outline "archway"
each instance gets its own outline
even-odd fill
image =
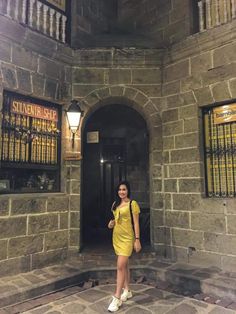
[[[147,125],[141,114],[131,107],[124,104],[107,104],[99,108],[89,116],[84,127],[83,138],[83,154],[82,197],[82,243],[84,247],[110,244],[111,238],[111,234],[107,227],[107,223],[111,214],[110,210],[114,195],[115,187],[121,179],[126,179],[130,181],[132,190],[132,198],[139,202],[141,209],[141,214],[140,218],[143,232],[142,231],[143,243],[149,243],[150,229],[149,178],[149,141]]]

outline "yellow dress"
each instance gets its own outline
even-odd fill
[[[113,235],[112,239],[113,241],[113,245],[116,255],[129,256],[131,256],[133,250],[134,240],[134,235],[131,218],[130,213],[130,202],[126,202],[128,203],[117,208],[113,212],[115,220],[115,225],[113,229]],[[132,212],[135,214],[139,214],[140,213],[140,209],[138,203],[134,200],[133,199],[131,204],[132,208]]]

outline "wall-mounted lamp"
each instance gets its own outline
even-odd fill
[[[69,127],[72,133],[72,148],[74,148],[74,146],[75,134],[78,129],[80,124],[81,116],[83,116],[83,112],[81,109],[77,100],[72,100],[70,105],[68,109],[66,111]]]

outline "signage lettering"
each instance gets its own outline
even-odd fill
[[[214,123],[217,124],[227,123],[236,121],[236,103],[228,105],[226,105],[214,108],[213,110],[214,116]]]
[[[29,116],[33,117],[57,122],[58,120],[58,114],[57,110],[42,106],[26,102],[19,101],[15,100],[13,100],[11,108],[11,112],[18,114]]]

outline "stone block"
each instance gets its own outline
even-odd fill
[[[152,168],[152,177],[155,178],[161,178],[162,176],[162,166],[160,165],[153,165]]]
[[[30,271],[30,256],[22,256],[24,257],[19,257],[6,260],[0,262],[0,276],[6,276],[6,273],[8,276],[17,274]]]
[[[144,105],[144,112],[149,116],[150,116],[156,113],[157,111],[155,107],[151,101],[150,101]]]
[[[112,86],[111,88],[110,86],[110,90],[111,96],[123,96],[124,92],[124,86]]]
[[[81,167],[79,166],[72,166],[70,169],[70,179],[74,179],[79,180],[81,175]]]
[[[175,149],[174,148],[175,143],[174,140],[174,136],[164,136],[163,139],[163,150]]]
[[[154,192],[158,192],[162,191],[162,180],[158,179],[153,179],[153,190]]]
[[[52,197],[48,199],[47,210],[48,212],[52,212],[67,211],[69,210],[69,200],[68,196],[60,196],[56,197]]]
[[[164,81],[165,83],[176,80],[181,79],[188,76],[189,74],[189,60],[184,60],[177,63],[166,66],[164,70]]]
[[[3,81],[7,87],[15,89],[17,87],[17,83],[16,72],[15,67],[7,64],[2,63],[1,67],[2,69]]]
[[[201,179],[194,179],[190,178],[192,179],[179,179],[179,192],[198,192],[200,193],[204,191],[204,187],[203,180]]]
[[[49,98],[55,99],[56,98],[57,88],[57,81],[55,80],[50,79],[46,78],[45,85],[45,96]]]
[[[107,65],[112,64],[112,55],[113,51],[110,49],[92,49],[90,50],[82,49],[80,50],[76,50],[75,53],[75,57],[79,64],[85,67],[85,66],[89,66],[96,67],[94,66],[103,67],[107,67]]]
[[[1,60],[6,62],[10,62],[11,58],[11,47],[10,43],[6,42],[1,39],[0,52],[0,58]]]
[[[162,193],[161,193],[154,191],[154,193],[152,193],[152,198],[151,205],[155,210],[159,209],[163,209],[163,197]]]
[[[30,93],[32,92],[32,88],[30,72],[26,70],[20,69],[22,68],[17,68],[17,73],[18,85],[19,89],[28,93]]]
[[[133,99],[134,99],[137,94],[137,90],[132,88],[129,88],[125,87],[124,94],[125,97],[132,100]]]
[[[184,119],[184,133],[187,133],[199,131],[199,119],[197,118],[191,118],[189,119]]]
[[[80,218],[80,212],[70,212],[70,227],[73,228],[80,228],[80,223],[81,225]]]
[[[58,229],[58,214],[54,213],[56,214],[43,214],[35,216],[29,216],[28,229],[28,233],[29,235],[33,234],[37,234],[47,232],[53,231]]]
[[[68,229],[69,224],[68,224],[69,222],[69,218],[68,220],[69,213],[60,213],[59,216],[59,229]]]
[[[211,52],[207,52],[199,55],[195,56],[190,59],[191,69],[191,73],[196,76],[197,74],[198,76],[201,72],[205,72],[207,71],[213,67],[212,61],[212,57]]]
[[[235,63],[228,64],[218,67],[211,69],[211,71],[206,72],[202,74],[203,86],[204,86],[216,83],[220,81],[222,81],[230,79],[235,77],[236,67],[236,63],[234,62]]]
[[[171,151],[171,163],[175,163],[192,162],[196,162],[200,160],[200,154],[199,149],[195,148],[186,148],[188,149],[183,149],[175,150]]]
[[[174,210],[187,211],[198,211],[201,203],[201,195],[196,194],[192,194],[188,193],[189,194],[173,194],[173,208]]]
[[[72,77],[73,83],[84,84],[104,84],[105,82],[105,73],[104,69],[86,68],[74,68],[72,73]]]
[[[143,106],[149,102],[147,101],[149,101],[147,96],[144,94],[140,92],[137,92],[134,98],[135,102],[141,105],[142,106]]]
[[[172,209],[172,194],[170,193],[165,193],[164,198],[165,209]],[[173,195],[175,195],[174,193]]]
[[[176,121],[179,120],[178,109],[169,109],[171,110],[163,111],[162,114],[162,119],[163,123],[167,123],[172,121]]]
[[[80,246],[80,229],[71,229],[69,232],[70,235],[69,246],[74,246],[79,248]]]
[[[29,51],[33,51],[37,53],[40,55],[48,57],[52,57],[55,55],[57,48],[57,42],[46,36],[37,32],[27,29],[27,35],[24,42],[24,45],[27,50],[27,47]],[[47,73],[47,69],[44,73],[45,68],[44,66],[44,69],[40,69],[42,70],[42,74]],[[50,74],[51,69],[49,68],[48,70]]]
[[[236,61],[235,50],[236,52],[236,43],[232,42],[228,44],[214,50],[213,53],[213,61],[214,67],[217,67],[234,62]]]
[[[171,244],[171,241],[170,228],[164,227],[155,227],[154,225],[154,242],[157,243]]]
[[[227,212],[228,214],[232,213],[230,214],[236,214],[236,199],[234,198],[230,199],[226,199],[222,202],[225,207],[226,205]]]
[[[223,271],[230,272],[235,272],[236,266],[236,257],[232,256],[223,256],[221,257],[222,259],[222,267]]]
[[[137,84],[133,85],[135,84],[131,85],[134,87],[145,94],[148,97],[160,97],[161,95],[161,84],[157,84],[153,85],[149,84],[145,85]]]
[[[67,249],[57,249],[59,250],[55,250],[48,252],[37,253],[32,255],[32,269],[36,269],[46,267],[55,264],[57,264],[65,260],[67,256]]]
[[[178,108],[182,106],[187,106],[196,102],[196,100],[192,91],[190,91],[188,92],[183,93],[176,95],[169,96],[166,98],[167,104],[167,108],[169,109],[174,108]]]
[[[45,249],[46,251],[53,250],[61,248],[65,248],[68,247],[68,231],[66,230],[62,230],[64,231],[60,231],[50,232],[45,234]]]
[[[9,214],[9,199],[4,197],[2,198],[1,196],[0,201],[0,216],[5,216]]]
[[[12,63],[21,68],[35,72],[37,72],[38,62],[38,57],[31,51],[27,50],[22,47],[18,46],[13,46],[12,53]]]
[[[161,82],[161,70],[159,69],[153,69],[147,68],[149,69],[132,69],[132,83],[135,84],[160,84]]]
[[[160,151],[156,151],[152,153],[152,163],[155,164],[160,164],[162,163],[163,155],[162,157],[162,152]]]
[[[55,62],[49,59],[43,58],[39,58],[39,71],[38,69],[39,74],[41,74],[49,77],[55,79],[61,79],[62,69],[62,65],[57,62]]]
[[[11,215],[19,215],[30,214],[41,213],[46,212],[46,198],[32,198],[24,197],[20,197],[15,199],[13,197],[12,201],[11,210]]]
[[[230,91],[229,88],[228,83],[224,81],[225,82],[219,82],[211,86],[213,96],[215,100],[216,101],[218,102],[230,99],[231,97]]]
[[[0,228],[1,232],[0,233],[0,237],[1,239],[19,236],[24,235],[26,235],[26,222],[27,218],[25,217],[16,217],[12,218],[1,218],[0,221]]]
[[[233,98],[236,98],[236,79],[233,79],[229,81],[229,84],[230,92]]]
[[[196,250],[192,255],[188,257],[188,263],[192,264],[190,265],[195,265],[199,267],[206,267],[208,268],[212,266],[216,267],[221,268],[221,255],[207,252],[200,250]]]
[[[71,180],[71,193],[74,194],[80,194],[80,181],[78,180],[73,180],[75,179]]]
[[[8,240],[0,240],[0,260],[4,260],[7,259],[7,248]]]
[[[194,230],[199,230],[209,232],[214,232],[223,233],[226,231],[226,227],[225,218],[224,214],[216,214],[200,213],[196,213],[192,212],[191,215],[191,228]]]
[[[80,195],[71,195],[70,198],[70,210],[73,211],[79,211],[80,209]]]
[[[32,86],[34,95],[36,95],[40,97],[43,97],[44,93],[45,80],[44,76],[39,74],[33,73],[32,74]]]
[[[236,236],[234,235],[217,234],[206,232],[204,235],[204,246],[206,250],[211,251],[228,254],[232,255],[236,255],[236,245],[235,247],[236,241]]]
[[[176,81],[165,84],[163,84],[162,89],[163,96],[168,96],[178,94],[180,93],[180,81],[178,80]]]
[[[229,215],[225,216],[227,217],[227,233],[232,234],[236,234],[236,215]]]
[[[73,97],[85,97],[92,92],[98,89],[104,88],[102,84],[98,85],[93,85],[77,84],[73,84],[72,89],[72,93]],[[110,92],[108,91],[110,90],[106,91],[106,92]],[[102,91],[104,92],[105,91],[101,90]],[[100,93],[99,94],[100,96]]]
[[[179,119],[184,119],[189,118],[198,117],[198,108],[196,104],[191,104],[193,105],[190,105],[182,107],[179,108]]]
[[[170,163],[170,152],[169,151],[165,151],[163,154],[163,160],[164,164],[166,164]]]
[[[191,164],[184,163],[186,164],[182,164],[170,165],[168,166],[169,170],[169,177],[172,178],[191,177],[200,177],[201,175],[200,163],[189,163]]]
[[[131,70],[129,69],[108,69],[106,73],[107,79],[107,83],[110,84],[128,84],[132,83],[131,80]]]
[[[177,192],[177,180],[175,179],[165,179],[164,182],[164,191],[167,192]]]
[[[209,87],[204,87],[202,88],[193,90],[196,98],[199,105],[201,105],[201,106],[210,104],[214,102],[214,99],[211,91]]]
[[[187,133],[189,134],[177,135],[175,137],[175,148],[177,149],[184,148],[195,147],[199,147],[199,133]]]
[[[183,122],[182,120],[180,121],[181,120],[173,122],[172,122],[164,124],[163,127],[163,136],[167,136],[179,134],[183,133]]]
[[[24,40],[26,32],[26,27],[23,26],[18,23],[15,23],[11,21],[13,20],[2,15],[0,17],[0,34],[8,38],[14,42],[21,44],[25,41]]]
[[[184,212],[176,211],[171,210],[171,211],[168,210],[164,213],[166,213],[166,224],[168,227],[185,228],[189,228],[190,225],[189,214],[188,212]]]
[[[198,231],[186,230],[182,229],[172,228],[172,242],[175,246],[179,246],[188,248],[189,247],[193,247],[197,249],[203,249],[203,232]]]
[[[225,211],[225,203],[224,199],[214,198],[209,198],[203,197],[201,200],[201,205],[200,203],[199,211],[203,211],[203,212],[212,214],[215,213],[224,213]]]
[[[164,224],[164,211],[162,210],[152,210],[151,213],[151,219],[153,223],[154,226],[163,226]]]
[[[113,54],[113,63],[114,67],[118,66],[119,67],[123,67],[138,66],[143,67],[145,62],[145,51],[141,49],[136,49],[134,50],[127,48],[123,49],[115,49],[114,53]]]
[[[181,92],[185,92],[195,90],[193,89],[198,89],[203,87],[202,84],[202,80],[200,75],[192,75],[188,77],[181,80]]]
[[[8,256],[10,258],[26,255],[32,254],[43,251],[43,247],[44,237],[43,235],[39,235],[35,236],[27,236],[9,239]]]

